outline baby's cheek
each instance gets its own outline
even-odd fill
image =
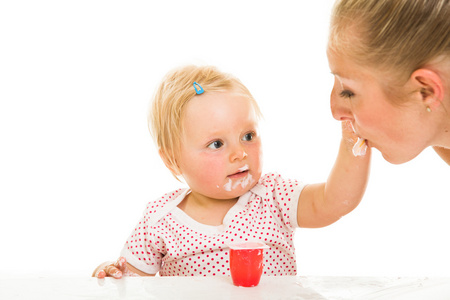
[[[204,184],[209,186],[213,185],[215,186],[219,184],[223,184],[223,181],[227,174],[226,175],[226,170],[224,165],[217,161],[211,161],[205,164],[202,164],[201,169],[199,180]]]
[[[256,173],[260,173],[262,172],[263,162],[263,152],[260,142],[259,144],[249,150],[250,154],[249,152],[250,168]]]

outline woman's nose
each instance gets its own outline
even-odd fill
[[[336,92],[334,88],[330,96],[330,106],[332,114],[335,119],[339,121],[353,120],[353,114],[350,106],[349,99],[345,99],[336,94]]]

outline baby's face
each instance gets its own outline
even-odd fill
[[[260,178],[262,170],[262,157],[261,140],[259,134],[257,116],[250,100],[244,96],[233,92],[213,92],[194,97],[187,105],[185,109],[185,117],[183,121],[184,134],[178,164],[185,180],[192,190],[211,198],[220,199],[229,199],[238,197],[252,188]]]

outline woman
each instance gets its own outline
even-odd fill
[[[366,141],[369,147],[377,148],[386,160],[395,164],[400,164],[411,160],[429,146],[433,147],[443,160],[450,164],[450,1],[446,0],[338,0],[335,4],[331,20],[330,34],[327,52],[331,71],[336,78],[331,96],[331,108],[334,118],[341,121],[348,120],[352,122],[356,134]]]

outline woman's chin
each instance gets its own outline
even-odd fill
[[[415,158],[418,154],[413,155],[409,154],[401,153],[390,154],[385,152],[381,152],[383,158],[388,162],[392,164],[398,165],[401,164],[408,162]]]

